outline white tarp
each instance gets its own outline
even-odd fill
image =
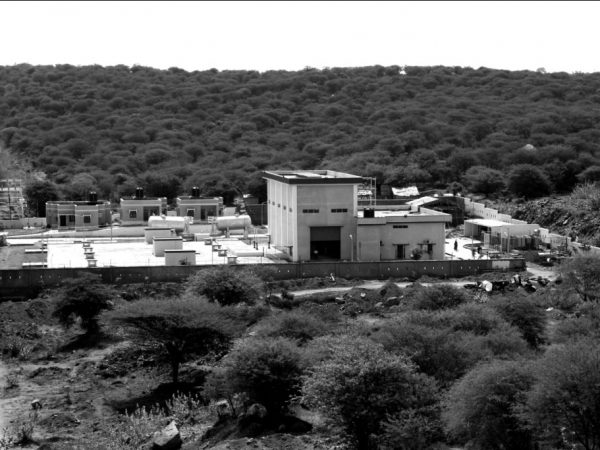
[[[411,187],[402,188],[398,188],[392,187],[392,192],[394,196],[404,197],[417,196],[419,195],[418,187],[414,186],[409,186]]]

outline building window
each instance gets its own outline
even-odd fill
[[[283,209],[286,210],[286,206],[284,204]]]
[[[292,212],[292,208],[289,208],[289,212],[291,213]]]
[[[186,215],[189,217],[194,217],[195,211],[195,209],[187,209],[187,211]]]
[[[278,202],[277,207],[281,207],[281,203],[280,205]]]
[[[69,223],[75,223],[75,215],[69,215],[68,218]]]
[[[129,210],[129,218],[132,219],[137,219],[137,210]]]
[[[405,229],[409,227],[406,225],[393,225],[393,228],[396,229]]]
[[[319,213],[319,209],[303,209],[302,212],[305,213]]]
[[[83,215],[83,223],[86,224],[90,224],[91,222],[91,216],[89,215]]]
[[[334,213],[347,213],[348,211],[348,209],[346,208],[340,208],[336,209],[331,209],[331,212]]]

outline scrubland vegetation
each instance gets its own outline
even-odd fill
[[[133,194],[137,185],[145,186],[147,195],[173,197],[199,185],[203,195],[224,195],[227,204],[241,192],[265,195],[260,173],[264,169],[304,169],[327,168],[376,177],[379,184],[445,189],[449,184],[460,183],[471,192],[495,195],[505,192],[514,197],[534,197],[569,192],[579,182],[596,182],[600,177],[600,74],[531,72],[461,67],[381,67],[311,69],[296,71],[186,71],[176,68],[161,70],[140,66],[32,66],[25,64],[0,67],[0,145],[18,160],[18,169],[45,172],[49,180],[30,183],[27,191],[32,214],[43,214],[44,200],[53,198],[82,199],[93,189],[102,197],[117,202],[120,196]]]
[[[402,289],[390,280],[374,291],[354,286],[338,293],[325,292],[293,297],[296,282],[274,282],[267,270],[235,272],[224,266],[199,272],[182,286],[110,286],[66,280],[64,286],[25,303],[2,303],[1,351],[4,363],[2,406],[11,405],[11,417],[0,437],[0,448],[32,442],[54,449],[132,449],[150,446],[155,433],[173,421],[178,428],[185,448],[219,448],[227,443],[261,442],[262,448],[439,449],[458,447],[477,449],[596,449],[600,444],[600,339],[600,307],[597,301],[598,259],[583,256],[561,266],[560,280],[531,293],[511,285],[501,292],[484,293],[444,283],[424,287],[417,281]],[[28,415],[30,395],[37,395],[42,406]],[[216,278],[223,289],[213,290]]]

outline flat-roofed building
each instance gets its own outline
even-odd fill
[[[267,180],[268,216],[269,229],[272,245],[286,252],[293,261],[306,260],[331,260],[350,259],[352,254],[352,243],[349,236],[356,233],[357,193],[358,186],[363,182],[363,177],[329,170],[297,171],[265,171],[262,176]]]
[[[212,217],[216,218],[222,215],[223,209],[223,197],[201,197],[199,188],[193,187],[191,196],[179,196],[176,200],[176,212],[177,216],[184,216],[193,217],[194,222],[207,222]]]
[[[120,209],[121,223],[127,225],[138,225],[147,223],[149,218],[152,216],[158,216],[162,214],[166,214],[167,202],[166,197],[158,197],[148,198],[144,196],[143,188],[137,187],[135,196],[131,197],[125,197],[120,199]]]
[[[52,201],[46,202],[46,224],[52,228],[59,229],[90,229],[107,226],[111,225],[111,213],[110,202],[103,200],[97,200],[96,193],[91,191],[87,201]]]
[[[396,211],[377,211],[373,208],[358,211],[359,184],[363,183],[363,178],[355,175],[327,170],[301,171],[267,171],[262,174],[267,181],[268,219],[272,245],[288,254],[293,261],[359,260],[366,261],[398,260],[412,258],[444,260],[445,226],[453,218],[448,214],[409,205],[398,206]]]
[[[357,244],[356,259],[360,261],[381,261],[411,259],[444,260],[445,229],[447,223],[452,222],[452,216],[448,214],[415,206],[405,210],[383,211],[368,209],[359,212],[357,220]]]

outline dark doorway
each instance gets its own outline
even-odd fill
[[[341,253],[340,237],[341,227],[311,227],[310,244],[311,260],[339,260]]]
[[[157,216],[159,215],[159,208],[157,207],[143,207],[143,219],[144,221],[148,221],[149,217],[154,215]]]
[[[64,215],[60,215],[59,218],[59,226],[62,227],[66,227],[67,225],[67,217]]]

